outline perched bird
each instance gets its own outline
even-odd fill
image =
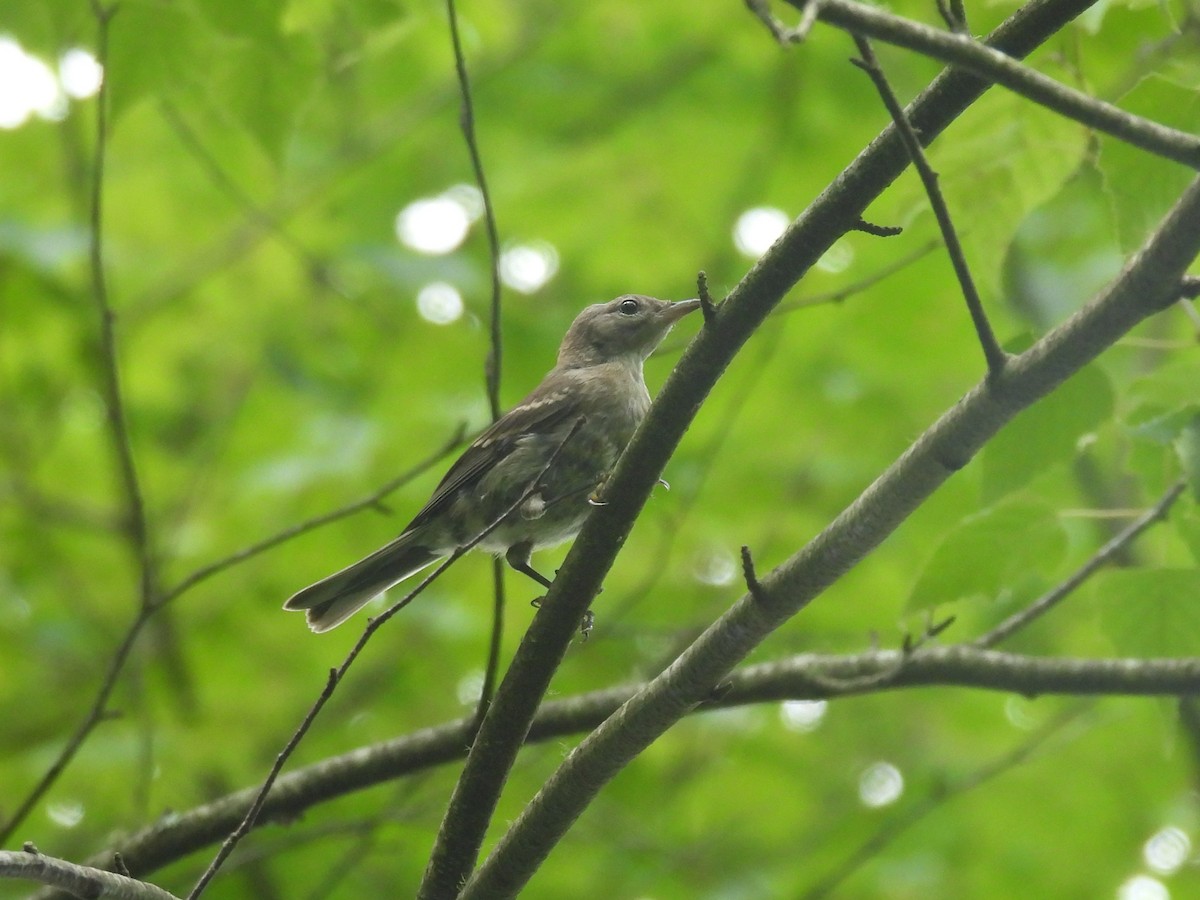
[[[559,544],[577,535],[589,511],[589,499],[606,477],[649,409],[650,399],[643,377],[643,362],[680,318],[701,306],[697,299],[673,303],[639,295],[624,295],[606,303],[588,306],[575,318],[560,346],[555,366],[526,398],[481,434],[450,468],[427,503],[397,538],[368,556],[296,593],[283,605],[286,610],[305,610],[309,627],[318,634],[334,628],[383,591],[466,544],[502,516],[504,520],[476,546],[505,558],[511,567],[548,587],[551,582],[530,566],[531,551]],[[550,467],[538,477],[556,452]]]

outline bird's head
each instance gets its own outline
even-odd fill
[[[672,303],[646,296],[629,294],[604,303],[591,305],[580,312],[566,333],[558,353],[558,365],[562,368],[584,367],[622,359],[639,364],[655,349],[677,321],[700,306],[700,300],[692,299]]]

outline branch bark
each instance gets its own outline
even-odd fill
[[[39,853],[32,845],[27,844],[23,851],[0,851],[0,877],[31,880],[58,887],[75,897],[86,898],[106,897],[115,900],[180,900],[174,895],[153,885],[126,876],[101,869],[78,865]]]

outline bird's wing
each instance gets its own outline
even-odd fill
[[[571,420],[579,414],[578,394],[563,388],[548,391],[536,390],[482,433],[463,453],[452,466],[435,489],[430,499],[407,527],[406,531],[425,524],[447,506],[459,491],[474,484],[516,448],[520,439],[531,434],[545,434],[563,422]]]

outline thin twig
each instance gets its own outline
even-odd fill
[[[801,17],[797,24],[790,34],[791,43],[799,43],[806,40],[817,20],[823,0],[807,0],[801,12]]]
[[[491,285],[490,352],[486,372],[489,403],[493,422],[500,417],[499,385],[502,366],[500,252],[497,226],[475,130],[474,110],[469,77],[460,38],[457,15],[454,0],[445,0],[460,95],[460,126],[468,151],[476,183],[480,191],[489,246],[491,267]]]
[[[554,464],[565,446],[573,439],[584,420],[580,417],[521,494],[494,520],[467,543],[459,547],[441,564],[415,587],[378,617],[369,620],[362,634],[338,668],[331,670],[325,687],[283,749],[278,755],[268,775],[239,825],[227,836],[220,849],[188,895],[187,900],[197,900],[237,845],[255,825],[270,791],[283,767],[307,732],[326,702],[330,699],[351,665],[373,635],[382,625],[419,595],[461,557],[480,543],[539,488],[546,473]]]
[[[489,247],[491,283],[490,326],[490,344],[485,366],[485,375],[491,419],[494,423],[501,417],[500,390],[502,366],[502,294],[500,274],[500,245],[494,211],[476,134],[473,102],[469,75],[460,37],[455,0],[445,0],[460,97],[460,126],[468,151],[476,183],[480,192]],[[477,720],[482,721],[497,682],[505,604],[503,561],[496,557],[493,561],[493,619],[487,664],[477,712]]]
[[[124,527],[134,550],[142,575],[142,603],[149,603],[148,581],[151,567],[144,502],[134,460],[128,428],[117,358],[115,330],[115,315],[108,298],[104,259],[103,226],[104,178],[107,146],[108,112],[108,84],[106,79],[101,84],[97,98],[95,139],[90,195],[89,257],[92,293],[99,319],[101,378],[107,420],[126,505]],[[109,26],[116,7],[105,7],[97,0],[93,0],[92,9],[98,25],[97,59],[103,66],[108,54]]]
[[[806,39],[818,17],[821,0],[807,0],[802,5],[800,19],[796,27],[789,28],[770,11],[768,0],[745,0],[746,6],[764,25],[779,44],[786,47],[795,44],[801,43]]]
[[[380,625],[412,600],[462,556],[468,548],[459,548],[399,601],[378,618],[370,619],[359,639],[338,668],[331,670],[322,691],[284,747],[277,755],[272,767],[250,806],[239,824],[226,838],[218,852],[188,895],[188,900],[197,900],[233,850],[255,825],[269,794],[283,767],[308,731],[325,704],[331,697],[351,664]]]
[[[941,16],[950,30],[957,34],[969,35],[969,27],[966,20],[964,4],[961,0],[936,0],[936,5]]]
[[[855,672],[848,676],[829,675],[813,671],[813,684],[831,697],[884,689],[898,682],[903,676],[908,665],[921,654],[927,652],[929,642],[953,624],[956,618],[952,616],[939,622],[928,621],[925,630],[918,638],[909,633],[904,634],[901,648],[887,664],[865,672]],[[877,650],[877,636],[873,636],[872,644],[873,650]]]
[[[105,78],[97,95],[95,143],[91,176],[89,254],[92,295],[98,311],[100,330],[100,360],[102,389],[110,438],[123,494],[123,530],[135,560],[139,575],[139,604],[137,613],[114,655],[92,706],[47,771],[0,830],[0,844],[7,843],[65,769],[96,726],[111,717],[108,702],[135,642],[155,607],[155,576],[141,487],[137,474],[128,430],[118,367],[113,313],[108,298],[104,262],[103,229],[103,188],[108,129],[107,107],[108,85]],[[93,0],[92,9],[97,25],[97,58],[102,68],[107,62],[110,22],[117,9]]]
[[[952,29],[964,34],[970,35],[970,29],[966,14],[964,0],[949,0],[953,21]]]
[[[1186,488],[1186,481],[1182,479],[1173,484],[1150,509],[1112,538],[1068,578],[1040,597],[1027,607],[1014,614],[971,643],[975,647],[983,649],[990,648],[1005,640],[1053,608],[1080,586],[1097,571],[1119,554],[1139,536],[1152,525],[1164,519],[1172,506]]]
[[[1200,313],[1198,313],[1191,297],[1186,295],[1180,299],[1179,305],[1191,324],[1198,337],[1200,337]]]
[[[144,500],[132,449],[120,377],[115,332],[115,314],[109,302],[104,259],[103,227],[104,180],[108,130],[108,82],[106,78],[101,84],[97,98],[95,142],[90,198],[89,254],[92,293],[99,317],[101,377],[106,416],[125,503],[123,526],[139,569],[141,607],[152,605],[154,575]],[[98,0],[92,0],[92,8],[98,27],[97,59],[102,67],[107,61],[110,22],[116,11],[116,6],[106,7]]]
[[[748,592],[754,599],[761,601],[765,598],[765,592],[757,577],[751,552],[748,546],[744,545],[741,548],[741,556],[743,576]]]
[[[903,228],[899,226],[889,226],[879,225],[861,218],[852,226],[852,230],[859,231],[877,237],[890,237],[897,236],[903,232]]]
[[[989,375],[994,379],[1003,371],[1009,357],[997,341],[978,294],[944,198],[938,185],[938,177],[928,162],[921,147],[921,142],[889,84],[867,39],[855,33],[853,37],[862,59],[851,61],[866,72],[874,84],[899,133],[926,190],[962,291],[987,363]]]
[[[706,325],[713,322],[717,314],[717,306],[712,297],[709,286],[707,272],[701,271],[697,273],[697,295],[701,305],[702,316]]]
[[[958,25],[948,4],[948,0],[936,0],[935,4],[939,14],[948,28],[952,31],[958,31]]]

